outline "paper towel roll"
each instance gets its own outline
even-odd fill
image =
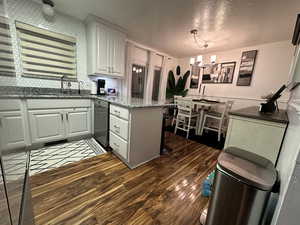
[[[97,85],[96,81],[92,81],[91,84],[91,94],[97,94]]]

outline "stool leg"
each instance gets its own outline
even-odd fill
[[[221,139],[222,127],[223,119],[221,119],[219,123],[218,132],[218,141],[219,143]]]
[[[187,133],[186,137],[188,140],[190,128],[191,121],[191,117],[189,117],[188,120]]]
[[[202,136],[203,134],[204,128],[206,121],[206,117],[207,119],[206,115],[205,115],[202,122],[201,127],[200,135]]]
[[[176,134],[178,126],[179,120],[178,121],[178,117],[177,115],[175,127],[174,134]]]

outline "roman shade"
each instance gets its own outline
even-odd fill
[[[7,18],[3,17],[0,17],[0,74],[3,75],[9,75],[14,76],[15,74],[15,69],[13,53],[12,48],[10,32],[9,25]]]
[[[50,77],[58,78],[64,75],[70,78],[76,78],[76,38],[57,33],[44,29],[19,22],[16,22],[16,26],[18,34],[20,48],[23,71],[23,75],[27,76]]]

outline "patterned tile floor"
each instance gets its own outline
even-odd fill
[[[50,169],[55,168],[74,162],[78,161],[98,155],[106,153],[98,143],[92,138],[91,139],[87,139],[76,141],[59,144],[51,146],[44,147],[37,150],[31,151],[30,170],[30,175],[32,175],[46,171]]]

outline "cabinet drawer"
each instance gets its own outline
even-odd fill
[[[127,159],[127,142],[123,140],[119,137],[113,133],[111,131],[110,133],[110,147],[117,153],[125,159]]]
[[[110,131],[114,132],[116,134],[126,140],[128,140],[128,121],[115,117],[117,116],[111,115],[110,116]]]
[[[21,101],[18,99],[1,99],[0,102],[0,111],[6,111],[10,110],[11,111],[16,110],[20,110],[21,106]]]
[[[129,120],[129,113],[128,109],[124,108],[114,105],[111,104],[110,107],[110,113],[116,116],[124,119]]]

